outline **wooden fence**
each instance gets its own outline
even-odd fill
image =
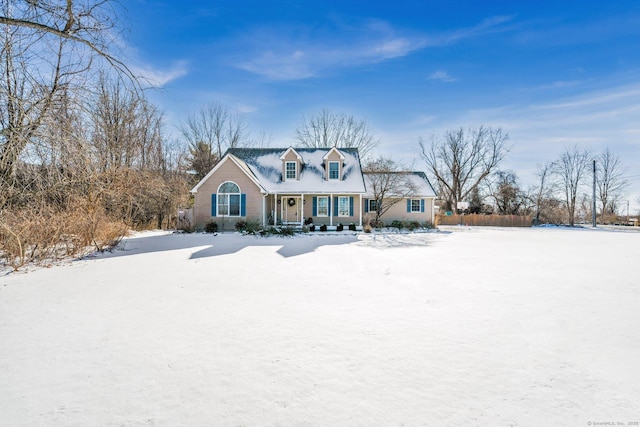
[[[492,215],[470,214],[464,215],[436,215],[436,223],[439,225],[456,225],[479,226],[512,227],[532,227],[532,217],[529,215],[524,216],[510,215]]]

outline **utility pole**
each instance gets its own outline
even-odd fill
[[[597,226],[596,221],[596,161],[594,158],[593,163],[593,179],[592,200],[592,225],[594,228]]]

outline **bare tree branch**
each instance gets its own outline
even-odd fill
[[[447,201],[448,209],[457,209],[458,202],[465,200],[492,172],[499,165],[510,149],[508,142],[510,137],[499,128],[494,129],[481,126],[480,128],[470,130],[465,132],[463,128],[447,131],[441,138],[432,137],[431,144],[427,147],[421,139],[419,143],[423,158],[436,181],[439,188],[439,196]]]

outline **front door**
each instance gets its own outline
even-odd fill
[[[284,224],[292,223],[299,224],[301,220],[302,211],[301,210],[301,198],[293,196],[285,196],[281,198],[281,206],[282,208],[281,217]]]

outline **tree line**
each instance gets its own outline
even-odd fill
[[[179,127],[179,140],[169,141],[162,112],[147,99],[142,80],[135,76],[114,50],[113,34],[118,32],[118,3],[107,0],[65,0],[14,1],[0,0],[0,221],[0,255],[16,267],[30,261],[41,261],[77,254],[89,245],[100,250],[115,243],[130,229],[175,227],[177,207],[190,205],[189,189],[210,171],[230,147],[269,147],[271,139],[264,132],[253,138],[243,117],[214,102],[185,117]],[[580,188],[587,176],[589,152],[568,148],[561,158],[538,167],[539,185],[523,190],[514,171],[499,170],[509,150],[509,135],[501,129],[482,127],[468,130],[456,129],[418,145],[445,210],[456,210],[459,202],[468,202],[470,211],[535,215],[538,221],[573,223],[586,202]],[[366,121],[347,114],[324,109],[302,118],[294,133],[296,147],[357,147],[377,202],[376,221],[393,204],[415,191],[404,173],[407,166],[374,152],[379,142]],[[620,159],[608,150],[598,160],[598,191],[601,219],[616,212],[626,185]]]

